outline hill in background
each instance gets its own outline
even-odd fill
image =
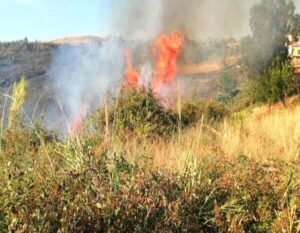
[[[22,77],[27,79],[29,93],[26,108],[30,115],[41,95],[43,96],[39,103],[38,113],[46,112],[50,108],[58,108],[57,103],[52,99],[55,95],[54,84],[49,74],[49,70],[57,52],[75,50],[92,44],[101,47],[104,41],[111,41],[116,44],[121,45],[120,48],[132,47],[133,53],[133,65],[139,70],[142,66],[148,62],[154,64],[151,47],[151,42],[131,41],[126,41],[121,38],[115,38],[103,39],[99,37],[91,36],[83,36],[81,37],[69,37],[46,42],[30,42],[26,39],[18,41],[0,43],[0,87],[2,93],[7,93],[12,85]],[[226,70],[233,77],[237,79],[242,78],[242,73],[238,66],[238,60],[240,52],[238,42],[231,40],[216,40],[210,39],[206,41],[195,41],[187,39],[178,65],[179,75],[184,84],[184,91],[189,97],[206,98],[213,96],[216,92],[218,88],[218,80],[221,75],[221,71]],[[3,98],[1,98],[1,107],[3,107]],[[82,59],[77,57],[73,59]]]

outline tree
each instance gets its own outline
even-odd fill
[[[292,25],[291,35],[292,35],[294,40],[298,40],[300,39],[299,35],[300,37],[300,14],[296,14],[294,17],[293,26]]]
[[[270,68],[260,76],[255,86],[255,97],[256,101],[261,102],[269,102],[273,103],[281,100],[284,104],[285,97],[291,94],[295,91],[293,70],[289,62],[282,63],[284,64],[274,66],[274,67]]]
[[[254,6],[251,10],[250,26],[252,31],[252,36],[247,37],[242,40],[243,63],[249,72],[250,78],[257,78],[271,66],[275,64],[280,64],[286,60],[288,56],[288,52],[286,44],[287,42],[287,36],[291,31],[294,20],[295,7],[293,1],[289,0],[264,0],[259,4]]]

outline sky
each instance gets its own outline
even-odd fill
[[[28,0],[0,0],[0,41],[8,41],[22,39],[27,37],[30,41],[39,40],[45,41],[70,36],[90,35],[103,36],[107,36],[110,31],[110,22],[113,16],[111,0]],[[298,12],[300,12],[300,0],[295,0]]]
[[[21,39],[26,37],[30,40],[49,40],[67,36],[90,35],[98,35],[100,36],[108,33],[108,24],[110,13],[109,0],[0,0],[0,41],[7,41]]]

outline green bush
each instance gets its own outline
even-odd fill
[[[177,130],[177,114],[171,110],[165,109],[162,105],[153,94],[151,90],[128,90],[121,95],[114,113],[114,124],[116,131],[120,134],[133,133],[142,138],[161,137],[168,137]]]
[[[254,86],[255,98],[256,102],[269,102],[273,103],[279,101],[284,102],[285,98],[291,94],[294,94],[296,90],[296,85],[294,81],[294,76],[292,67],[288,61],[284,63],[270,68],[265,72],[261,75]]]
[[[227,116],[229,112],[226,108],[222,103],[210,100],[209,101],[205,101],[187,102],[183,104],[182,109],[182,122],[184,126],[194,125],[195,124],[200,121],[203,116],[205,121],[209,121],[218,122],[223,120],[225,116]]]
[[[161,137],[165,138],[170,136],[177,131],[178,123],[178,116],[176,112],[170,109],[166,109],[154,95],[153,96],[152,90],[141,89],[143,90],[128,89],[130,90],[122,90],[120,96],[113,101],[107,109],[103,108],[99,109],[88,118],[90,123],[95,127],[96,132],[104,132],[107,123],[117,136],[124,137],[124,136],[133,135],[142,138],[152,138]],[[106,115],[108,115],[108,119],[106,119]]]

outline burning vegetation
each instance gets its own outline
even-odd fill
[[[169,86],[173,86],[176,80],[177,68],[177,60],[183,46],[184,42],[184,35],[179,32],[173,32],[170,36],[162,34],[158,38],[155,42],[153,49],[153,53],[156,58],[156,69],[154,75],[155,76],[152,83],[153,90],[156,96],[160,97],[164,96],[164,92]]]
[[[126,68],[124,74],[124,87],[127,88],[137,88],[140,82],[140,78],[138,73],[137,71],[133,69],[132,64],[132,57],[131,52],[128,48],[125,52],[124,57],[125,55]]]
[[[154,56],[156,60],[155,69],[152,76],[150,81],[150,85],[154,93],[157,98],[168,98],[165,94],[169,88],[173,88],[174,84],[176,80],[177,68],[177,59],[181,52],[182,48],[184,44],[184,35],[179,32],[174,32],[169,35],[163,34],[158,37],[155,41],[152,50]],[[124,84],[125,88],[134,87],[136,88],[140,85],[144,85],[141,80],[137,71],[132,68],[132,62],[131,53],[128,49],[125,52],[126,67]]]

